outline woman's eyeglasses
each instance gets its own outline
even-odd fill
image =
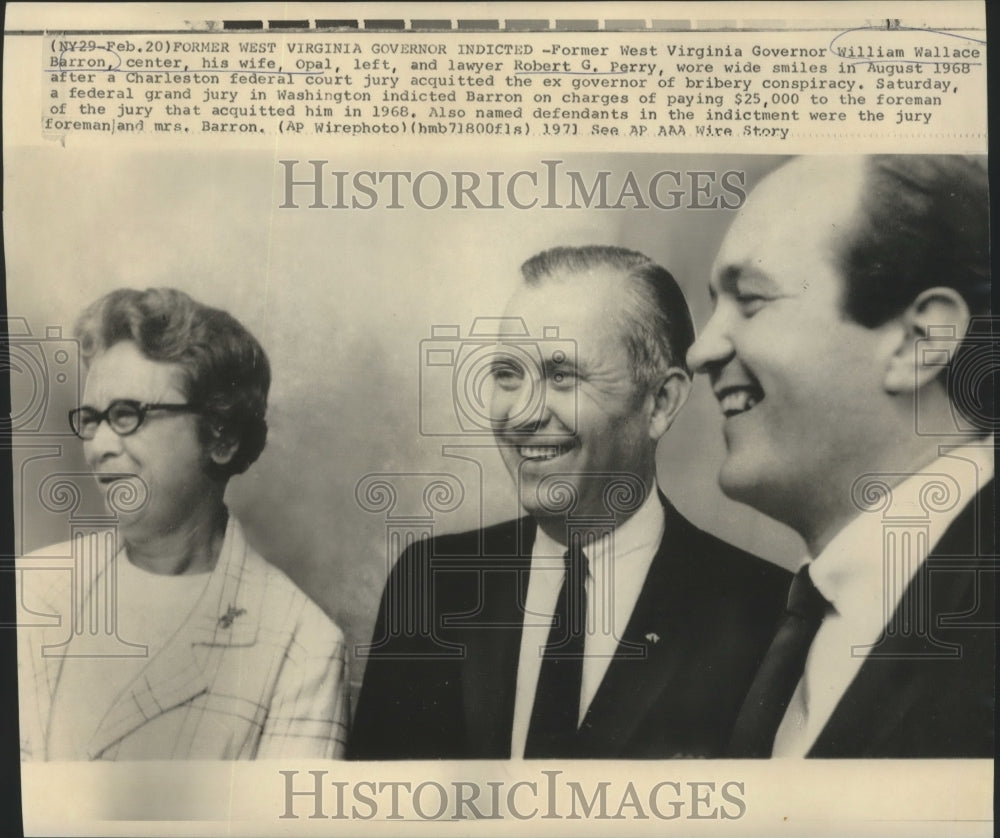
[[[144,403],[127,399],[117,399],[112,401],[104,411],[99,411],[92,407],[84,406],[69,411],[69,421],[72,431],[83,440],[93,439],[101,422],[107,421],[112,430],[120,436],[126,436],[135,432],[144,422],[148,413],[152,411],[186,412],[197,413],[199,409],[193,404]]]

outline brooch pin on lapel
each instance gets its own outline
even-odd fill
[[[246,610],[242,608],[236,608],[232,605],[229,605],[226,613],[220,616],[218,622],[219,627],[226,629],[230,628],[236,618],[246,613]]]
[[[654,632],[650,632],[645,635],[646,641],[651,644],[655,644],[659,642],[660,638],[658,634]]]

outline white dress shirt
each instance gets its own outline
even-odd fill
[[[861,513],[842,529],[812,562],[809,573],[817,589],[832,604],[809,651],[803,674],[776,735],[773,751],[775,757],[803,757],[810,750],[866,659],[869,648],[878,641],[901,600],[907,586],[949,526],[993,475],[993,438],[981,443],[954,448],[891,489],[890,507]],[[950,508],[937,511],[920,503],[921,492],[936,475],[942,475],[949,495],[958,499]],[[911,531],[908,545],[896,541],[897,547],[883,547],[890,522],[898,522]]]
[[[588,617],[578,723],[582,721],[613,657],[643,587],[649,568],[663,538],[666,517],[655,488],[641,506],[627,521],[595,543],[582,546],[588,559],[587,598]],[[517,675],[511,749],[512,758],[523,758],[541,665],[565,571],[563,558],[567,548],[538,528],[533,546]]]

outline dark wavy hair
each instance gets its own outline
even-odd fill
[[[983,318],[991,313],[989,185],[985,160],[955,155],[920,155],[877,155],[866,158],[866,177],[857,220],[840,253],[840,264],[846,283],[844,309],[853,320],[867,327],[876,327],[905,310],[922,291],[937,286],[950,287],[963,297],[973,317]],[[963,388],[964,377],[954,373],[966,369],[984,336],[969,333],[953,353],[946,385],[953,405],[983,431],[989,431],[996,420],[994,385],[991,375],[978,382],[973,400]]]
[[[132,340],[148,359],[177,364],[184,370],[186,399],[199,407],[199,434],[204,445],[223,438],[237,441],[236,452],[227,464],[207,463],[212,476],[223,479],[242,473],[258,458],[265,445],[267,433],[265,418],[271,366],[259,342],[229,313],[199,303],[183,292],[169,287],[143,290],[117,289],[95,301],[78,318],[74,331],[85,363],[118,342]]]
[[[687,371],[686,354],[694,340],[695,331],[691,314],[683,293],[672,275],[665,269],[641,253],[616,246],[593,245],[580,247],[556,247],[542,252],[528,259],[520,269],[526,285],[537,285],[557,275],[573,276],[587,273],[597,268],[607,268],[622,279],[628,294],[624,303],[625,341],[636,383],[649,387],[669,366],[677,366]]]

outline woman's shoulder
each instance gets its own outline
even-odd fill
[[[46,546],[18,556],[15,561],[15,568],[19,575],[18,583],[21,594],[18,605],[30,607],[30,603],[61,604],[63,599],[70,594],[74,577],[74,568],[73,542],[67,541]],[[96,570],[106,562],[108,557],[101,551],[89,557],[91,568]],[[100,547],[104,542],[100,538],[94,542]],[[96,568],[91,562],[97,562]]]
[[[306,638],[311,634],[317,639],[321,636],[325,642],[343,642],[343,633],[339,626],[281,569],[264,557],[248,544],[244,559],[244,583],[259,586],[261,598],[261,618],[264,623],[275,621],[285,622],[293,620],[295,634]]]

